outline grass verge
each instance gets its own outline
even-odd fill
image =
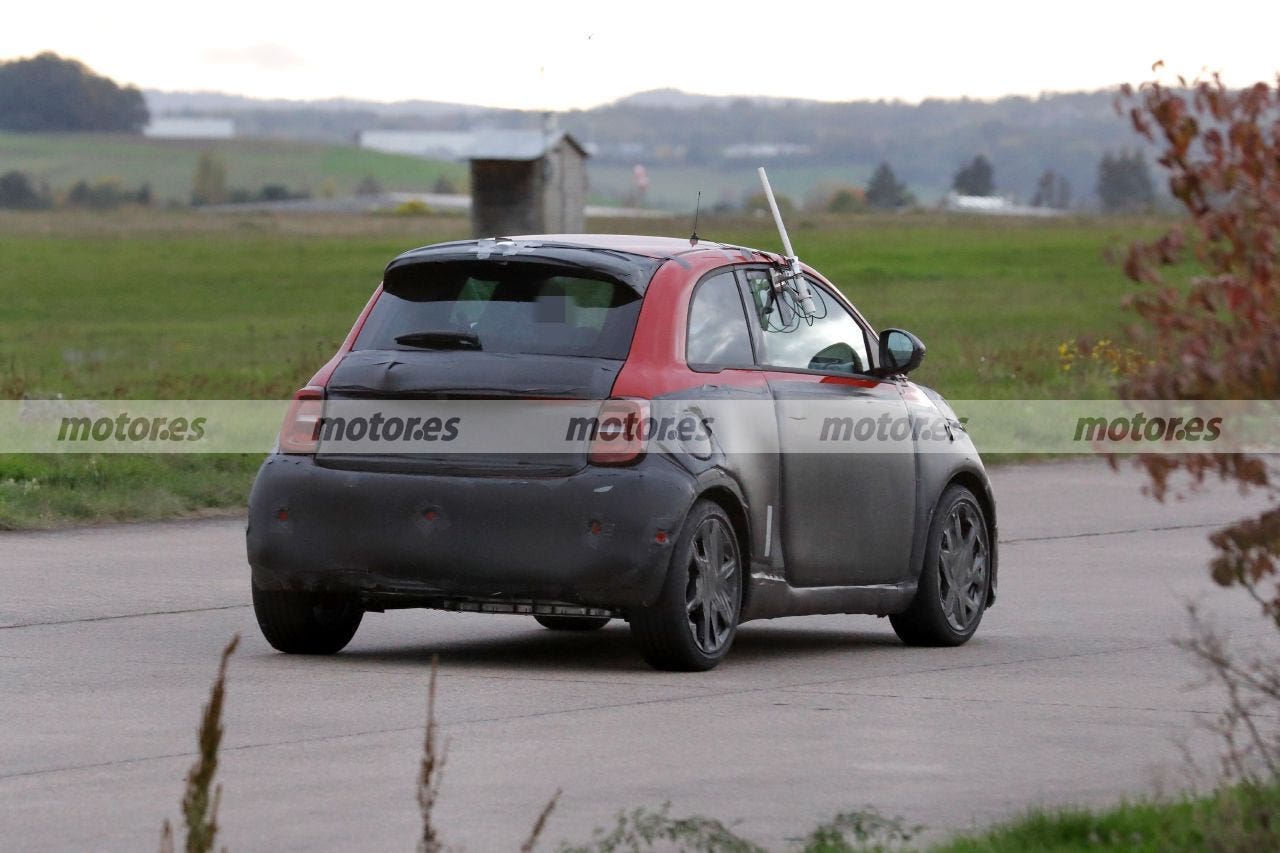
[[[0,454],[0,530],[44,529],[107,522],[157,520],[187,516],[213,510],[234,510],[244,507],[250,482],[262,461],[261,457],[239,454],[200,455],[70,454],[65,456]]]
[[[1243,784],[1224,788],[1211,795],[1168,802],[1127,803],[1102,811],[1070,809],[1038,812],[974,835],[959,837],[933,848],[933,853],[1014,853],[1018,851],[1148,851],[1255,851],[1280,849],[1280,784],[1263,785]]]

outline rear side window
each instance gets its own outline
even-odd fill
[[[444,348],[514,354],[582,356],[623,360],[628,353],[642,299],[632,288],[612,280],[585,276],[581,270],[562,270],[539,263],[475,263],[425,264],[411,270],[402,270],[375,304],[356,341],[354,349],[390,349],[413,350]]]
[[[689,316],[686,349],[686,363],[696,367],[751,367],[754,362],[749,330],[735,277],[730,270],[708,278],[699,284],[692,298]]]

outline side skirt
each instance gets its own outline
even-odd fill
[[[753,572],[750,579],[750,592],[740,621],[807,615],[830,614],[871,614],[882,616],[901,612],[907,609],[916,593],[917,581],[913,580],[897,584],[854,586],[794,587],[775,575]]]

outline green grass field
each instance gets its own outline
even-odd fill
[[[218,216],[137,212],[107,216],[55,214],[0,214],[0,397],[187,399],[287,398],[334,351],[377,282],[385,262],[406,248],[464,235],[466,221],[454,218]],[[1105,254],[1137,236],[1153,233],[1161,223],[1131,220],[1012,221],[923,216],[796,219],[792,238],[803,256],[843,288],[876,326],[898,325],[918,333],[930,348],[926,362],[914,377],[954,399],[1107,397],[1113,378],[1104,366],[1063,372],[1057,346],[1080,336],[1120,338],[1130,318],[1119,307],[1130,287]],[[242,504],[258,460],[235,457],[10,457],[0,459],[0,528],[40,527],[110,519],[156,518]],[[703,220],[703,237],[775,249],[777,236],[760,221]],[[593,223],[594,230],[654,229],[654,223]]]
[[[266,184],[280,184],[317,195],[331,189],[335,194],[351,194],[366,175],[372,177],[388,190],[427,191],[441,175],[460,187],[466,184],[466,165],[382,153],[353,147],[261,139],[199,140],[167,140],[108,134],[21,134],[0,132],[0,172],[18,170],[47,183],[54,193],[62,192],[81,179],[93,183],[106,179],[117,179],[130,190],[149,182],[156,203],[188,203],[198,160],[204,150],[213,153],[226,164],[228,187],[255,191]]]

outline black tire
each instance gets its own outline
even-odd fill
[[[671,671],[706,671],[717,665],[729,651],[740,616],[744,578],[742,554],[732,523],[722,508],[711,501],[701,500],[693,506],[674,545],[668,575],[658,599],[652,606],[637,609],[629,614],[632,634],[645,660],[656,669]],[[720,571],[710,574],[705,570],[718,563]]]
[[[607,617],[589,617],[546,615],[534,615],[535,620],[543,627],[554,631],[585,632],[596,631],[605,627],[611,620]]]
[[[967,642],[976,630],[986,608],[989,595],[991,550],[987,522],[982,506],[972,492],[962,486],[952,485],[941,497],[931,523],[926,546],[924,564],[916,595],[907,611],[890,617],[894,630],[903,642],[912,646],[958,646]]]
[[[261,590],[254,584],[252,597],[256,617],[263,636],[273,648],[285,653],[313,655],[329,655],[337,653],[349,643],[361,623],[363,611],[355,601],[303,592]]]

